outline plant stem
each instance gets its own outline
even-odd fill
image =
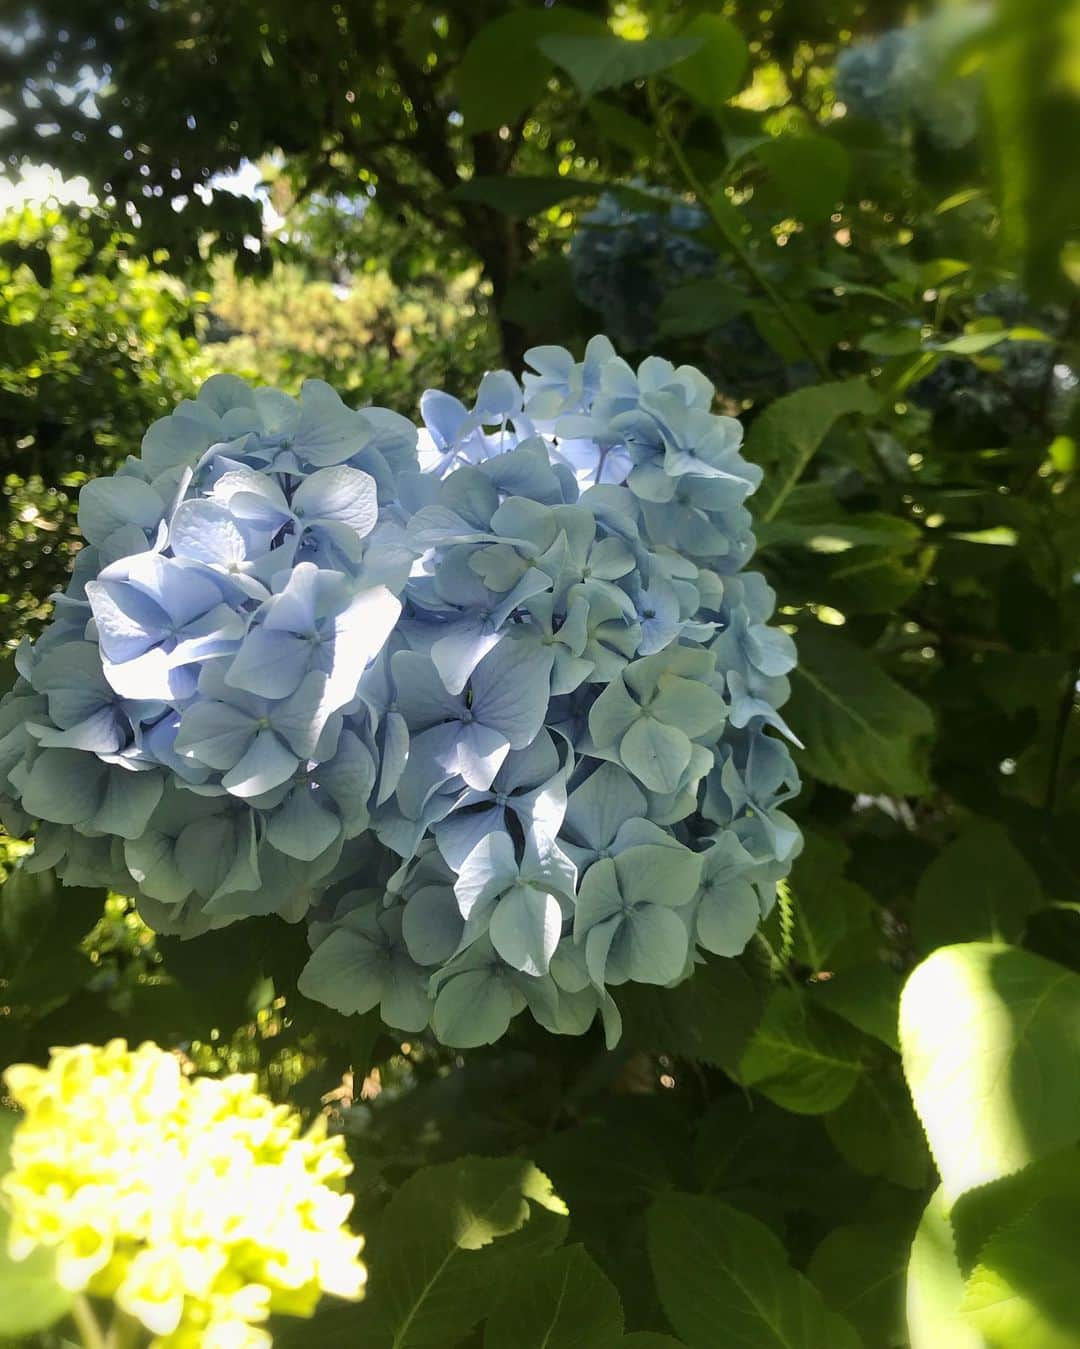
[[[668,147],[681,174],[716,229],[731,249],[736,259],[752,280],[774,307],[778,315],[823,379],[830,379],[830,369],[816,349],[782,295],[759,266],[738,235],[715,207],[706,188],[687,158],[656,92],[654,82],[648,81],[647,88],[649,104],[661,137]]]
[[[107,1340],[86,1296],[80,1293],[74,1295],[70,1313],[81,1338],[84,1349],[108,1349]]]

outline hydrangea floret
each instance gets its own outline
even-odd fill
[[[107,1300],[150,1332],[155,1349],[258,1349],[272,1343],[264,1324],[271,1314],[310,1316],[324,1292],[355,1300],[362,1295],[367,1274],[359,1256],[363,1241],[344,1226],[353,1202],[342,1186],[351,1169],[341,1136],[328,1137],[323,1115],[304,1133],[298,1113],[259,1095],[253,1074],[216,1079],[184,1075],[179,1058],[148,1042],[133,1050],[117,1039],[102,1047],[87,1045],[53,1050],[47,1068],[16,1064],[3,1074],[7,1090],[24,1112],[13,1134],[9,1171],[0,1182],[0,1200],[10,1209],[9,1254],[17,1262],[41,1247],[54,1252],[57,1282],[72,1292]]]
[[[390,1026],[464,1047],[496,1040],[523,1008],[553,1033],[581,1034],[599,1014],[613,1044],[621,1022],[611,990],[629,981],[666,985],[687,977],[705,954],[736,956],[751,938],[800,848],[800,834],[782,807],[799,789],[780,709],[796,657],[791,637],[769,623],[776,597],[760,574],[745,570],[755,548],[748,502],[762,471],[742,458],[740,422],[713,412],[714,386],[696,369],[649,356],[635,370],[598,336],[578,359],[558,346],[530,350],[522,382],[502,371],[485,375],[472,408],[440,391],[423,396],[421,428],[385,409],[349,410],[325,383],[307,381],[298,400],[219,375],[147,432],[140,457],[83,491],[79,516],[87,543],[48,631],[18,652],[19,682],[0,708],[0,799],[10,828],[37,826],[35,867],[53,867],[67,884],[104,884],[134,896],[155,928],[188,936],[259,913],[307,923],[312,952],[299,988],[344,1013],[379,1008]]]

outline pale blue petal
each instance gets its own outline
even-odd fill
[[[509,965],[527,975],[538,976],[546,974],[552,956],[559,942],[562,926],[562,912],[558,899],[533,885],[516,885],[498,901],[490,917],[489,934],[494,949]]]
[[[335,815],[320,805],[310,787],[305,783],[299,783],[289,794],[284,803],[270,814],[266,829],[266,839],[279,851],[298,860],[310,862],[327,850],[337,839],[341,831],[340,821]]]
[[[272,730],[260,730],[249,748],[232,769],[222,777],[222,784],[231,794],[241,798],[257,796],[288,780],[298,766],[298,759],[283,743]]]

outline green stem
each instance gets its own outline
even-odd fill
[[[87,1298],[82,1293],[74,1294],[70,1315],[80,1335],[84,1349],[108,1349],[108,1342]]]
[[[736,259],[754,283],[773,305],[778,315],[823,379],[830,379],[829,369],[782,295],[759,266],[739,236],[713,204],[710,194],[687,158],[656,92],[655,85],[650,81],[647,85],[648,100],[658,129],[688,187],[693,193],[717,230],[731,249]]]

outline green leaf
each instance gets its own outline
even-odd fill
[[[554,35],[540,39],[537,44],[544,55],[569,74],[583,96],[587,98],[598,92],[653,75],[676,65],[704,47],[703,37],[650,38],[638,41],[631,41],[613,36],[598,37]]]
[[[845,194],[851,171],[850,155],[842,145],[827,136],[816,134],[778,136],[757,147],[755,156],[769,172],[771,180],[763,197],[786,216],[791,215],[808,222],[827,220]]]
[[[543,1255],[498,1303],[487,1321],[483,1349],[613,1349],[622,1340],[623,1310],[616,1289],[580,1244]]]
[[[80,948],[82,940],[103,914],[106,891],[62,886],[51,872],[32,873],[17,865],[0,888],[0,977],[7,982],[3,999],[10,1005],[28,1005],[37,1018],[69,999],[93,975],[93,966]]]
[[[895,1051],[899,1050],[897,1026],[901,978],[897,972],[880,960],[842,967],[831,974],[828,980],[814,981],[809,988],[813,1000],[866,1034],[871,1035]]]
[[[890,1349],[907,1341],[904,1326],[904,1288],[912,1235],[910,1226],[875,1222],[854,1224],[835,1229],[818,1245],[807,1268],[807,1275],[819,1290],[827,1305],[846,1319],[862,1337],[865,1344],[880,1349]]]
[[[1041,1200],[1011,1225],[995,1233],[983,1249],[969,1280],[960,1309],[994,1349],[1074,1349],[1080,1342],[1080,1304],[1077,1299],[1077,1271],[1080,1266],[1080,1226],[1074,1201],[1050,1196]]]
[[[763,1223],[717,1200],[701,1196],[678,1195],[659,1198],[648,1215],[648,1248],[663,1309],[676,1333],[693,1349],[831,1349],[858,1349],[858,1338],[849,1324],[826,1307],[814,1285],[790,1266],[780,1241]]]
[[[454,82],[466,134],[495,130],[505,124],[512,124],[543,97],[553,67],[536,49],[537,38],[558,33],[605,34],[605,24],[592,16],[562,5],[551,8],[526,9],[504,14],[482,27],[470,42],[455,73]]]
[[[634,983],[617,989],[617,1001],[624,1020],[623,1043],[658,1053],[669,1053],[730,1068],[738,1061],[762,1013],[761,992],[739,962],[713,956],[697,966],[692,977],[672,989]]]
[[[928,749],[935,725],[927,705],[890,678],[870,653],[822,625],[802,629],[798,636],[799,664],[791,673],[792,695],[784,715],[806,746],[797,762],[821,781],[856,793],[920,795],[931,790],[927,772]]]
[[[636,156],[649,157],[655,153],[656,137],[652,128],[616,104],[593,98],[588,105],[588,114],[603,136]]]
[[[71,1294],[56,1282],[54,1253],[46,1248],[38,1248],[25,1260],[16,1262],[8,1255],[8,1235],[10,1216],[5,1205],[0,1202],[0,1337],[19,1337],[45,1330],[66,1313],[71,1303]],[[0,1177],[8,1170],[11,1139],[19,1118],[10,1111],[0,1109]]]
[[[930,1159],[924,1134],[903,1084],[893,1072],[867,1071],[860,1079],[850,1096],[823,1120],[834,1145],[851,1167],[865,1175],[876,1176],[909,1189],[920,1189],[926,1183],[930,1169]]]
[[[1045,903],[1038,877],[1010,840],[1004,828],[992,821],[976,821],[935,858],[921,877],[915,898],[911,927],[921,951],[968,940],[1016,942],[1023,933],[1027,918]]]
[[[777,399],[755,420],[747,438],[746,452],[748,457],[768,470],[765,482],[755,498],[756,515],[766,523],[776,516],[784,500],[803,474],[834,424],[842,417],[854,414],[872,416],[879,407],[878,397],[863,379],[855,378],[806,388]]]
[[[640,1331],[627,1335],[619,1342],[618,1349],[684,1349],[683,1343],[665,1334],[648,1331]]]
[[[514,217],[526,217],[543,211],[566,200],[585,195],[596,195],[604,190],[604,185],[570,177],[514,175],[510,176],[477,176],[456,186],[448,194],[450,200],[484,205]]]
[[[830,957],[848,932],[869,925],[873,903],[860,887],[845,879],[844,874],[848,851],[843,845],[822,835],[807,830],[804,835],[804,849],[797,861],[789,882],[794,901],[794,931],[793,954],[796,960],[817,972],[831,970]]]
[[[912,1349],[986,1349],[986,1341],[959,1312],[965,1289],[964,1279],[958,1263],[944,1190],[940,1186],[925,1209],[913,1242],[908,1266],[906,1305],[908,1333]]]
[[[769,999],[762,1018],[739,1064],[738,1077],[744,1085],[756,1088],[785,1109],[802,1114],[823,1114],[836,1108],[851,1094],[862,1071],[859,1034],[845,1023],[816,1008],[792,988],[776,988]]]
[[[710,278],[672,288],[664,296],[657,312],[660,334],[675,336],[689,336],[711,331],[743,311],[746,306],[746,296],[729,282],[719,278]]]
[[[738,89],[749,58],[746,40],[732,22],[718,14],[699,14],[681,30],[682,37],[700,37],[703,41],[701,48],[673,69],[671,79],[704,107],[713,111],[720,110]]]
[[[967,1190],[1009,1174],[1080,1139],[1080,976],[1026,951],[981,942],[939,949],[912,973],[901,997],[900,1030],[904,1069],[917,1111],[923,1123],[950,1204]]]
[[[361,1342],[375,1331],[387,1336],[392,1349],[434,1349],[457,1342],[489,1311],[511,1277],[517,1283],[538,1257],[560,1244],[565,1232],[565,1205],[554,1195],[549,1180],[531,1163],[512,1158],[468,1158],[419,1171],[396,1192],[369,1243],[373,1258],[368,1296],[353,1339],[342,1337],[341,1344]]]

